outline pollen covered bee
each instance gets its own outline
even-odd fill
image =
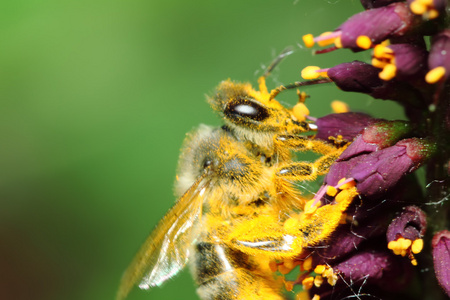
[[[208,100],[213,109],[223,117],[224,126],[215,128],[204,125],[188,135],[181,153],[175,189],[179,199],[150,235],[123,276],[117,299],[124,299],[135,284],[144,290],[159,285],[177,274],[189,262],[192,274],[198,287],[197,291],[201,299],[284,299],[280,281],[274,278],[268,263],[274,258],[293,257],[306,244],[316,243],[328,234],[321,229],[326,226],[337,226],[340,217],[327,219],[323,209],[344,210],[336,205],[326,205],[319,208],[311,220],[300,220],[295,234],[283,232],[283,223],[294,212],[302,209],[306,201],[295,186],[296,181],[314,180],[318,175],[325,174],[342,151],[340,147],[315,140],[310,136],[300,135],[313,131],[316,127],[293,110],[285,108],[272,97],[281,90],[269,92],[264,81],[275,64],[259,79],[259,92],[247,83],[238,83],[228,80],[221,82],[214,93]],[[322,154],[314,163],[293,160],[292,152],[306,150]]]

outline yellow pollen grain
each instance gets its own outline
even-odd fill
[[[269,267],[272,272],[276,272],[278,268],[278,267],[277,263],[274,261],[270,261],[269,263]]]
[[[340,37],[336,37],[334,41],[334,43],[335,47],[340,48],[344,47],[342,45],[341,37],[339,36]]]
[[[316,277],[315,275],[314,282],[314,286],[319,287],[322,285],[323,281],[323,277],[319,275],[317,275]]]
[[[413,259],[412,258],[411,263],[413,266],[417,266],[417,264],[418,264],[416,259]]]
[[[292,291],[294,287],[294,283],[291,281],[285,281],[285,289],[290,292],[291,291]]]
[[[317,66],[306,66],[301,72],[301,77],[306,80],[312,79],[316,79],[320,77],[321,76],[320,72],[316,72],[321,69]]]
[[[303,269],[308,271],[311,270],[312,266],[312,257],[308,257],[304,262],[303,265]]]
[[[287,274],[291,272],[289,271],[293,270],[287,267],[283,264],[284,265],[279,265],[278,267],[278,271],[282,274],[285,275]]]
[[[306,116],[308,116],[310,112],[309,110],[304,103],[300,102],[293,107],[293,114],[296,119],[301,122],[306,120]]]
[[[424,244],[423,239],[417,239],[413,241],[411,247],[411,251],[415,254],[417,254],[421,252],[423,248]]]
[[[363,35],[357,37],[356,42],[357,46],[361,48],[366,50],[372,47],[372,43],[371,39],[367,36]]]
[[[335,286],[337,281],[338,277],[337,275],[333,273],[333,275],[328,277],[327,280],[327,281],[331,286]]]
[[[334,43],[335,37],[330,37],[332,38],[321,40],[320,40],[316,43],[321,47],[330,45]],[[334,32],[324,32],[318,37],[325,37],[333,33]]]
[[[331,106],[332,110],[336,113],[344,113],[349,112],[349,107],[345,102],[337,100],[333,100],[335,101],[332,101]]]
[[[387,64],[379,74],[379,78],[386,81],[393,79],[396,75],[397,71],[397,67],[395,65],[391,64]]]
[[[339,188],[342,190],[348,189],[353,187],[357,184],[356,183],[353,179],[352,181],[350,181],[340,186]],[[342,178],[342,179],[338,181],[338,185],[342,184],[345,180],[347,180],[346,178]]]
[[[303,289],[308,290],[312,288],[314,283],[314,278],[312,277],[308,277],[306,278],[302,281]]]
[[[296,265],[293,259],[285,259],[284,261],[284,265],[288,268],[292,270]]]
[[[291,217],[284,222],[283,226],[286,231],[289,232],[293,230],[294,230],[299,227],[298,224],[299,223],[298,219]]]
[[[327,186],[327,189],[326,194],[332,197],[334,197],[337,193],[337,189],[335,187],[331,186]]]
[[[306,291],[302,291],[298,293],[297,293],[295,297],[295,300],[311,300],[310,296],[309,298],[309,293]]]
[[[326,269],[326,265],[317,265],[314,270],[314,272],[318,274],[322,274]]]
[[[445,75],[446,71],[444,67],[443,66],[439,66],[439,67],[434,68],[427,73],[425,77],[426,82],[430,84],[433,84],[441,80]]]
[[[314,199],[307,201],[304,207],[304,214],[310,215],[314,213],[317,210],[319,202],[316,203],[318,204],[313,205],[316,200]]]
[[[311,34],[307,34],[302,37],[304,43],[307,48],[309,48],[313,47],[315,43],[314,40],[314,36]]]

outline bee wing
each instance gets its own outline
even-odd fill
[[[193,184],[169,211],[158,224],[144,243],[132,262],[123,275],[117,297],[118,300],[126,297],[135,284],[139,282],[139,287],[143,289],[161,285],[166,280],[176,275],[187,263],[189,256],[189,248],[192,242],[195,225],[198,223],[201,214],[203,199],[203,194],[209,183],[203,175]]]

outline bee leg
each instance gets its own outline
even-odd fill
[[[296,162],[287,164],[282,166],[276,170],[275,175],[280,178],[288,180],[303,181],[310,181],[315,180],[317,176],[326,174],[331,166],[340,155],[341,151],[336,151],[322,156],[314,162],[311,163],[307,162]]]
[[[289,149],[297,151],[312,151],[316,153],[323,154],[327,154],[335,152],[341,153],[345,147],[339,144],[335,145],[319,140],[314,140],[307,136],[291,135],[279,135],[274,138],[274,143],[277,149]]]

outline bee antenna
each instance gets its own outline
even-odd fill
[[[271,100],[275,98],[280,92],[285,90],[294,89],[300,87],[318,84],[327,83],[331,83],[332,81],[331,79],[327,78],[320,78],[322,79],[318,79],[307,81],[302,81],[304,82],[299,81],[283,86],[283,85],[271,90],[269,100]]]
[[[290,55],[294,52],[294,48],[292,46],[288,46],[276,57],[266,69],[264,73],[261,77],[267,78],[276,66],[286,57]]]

